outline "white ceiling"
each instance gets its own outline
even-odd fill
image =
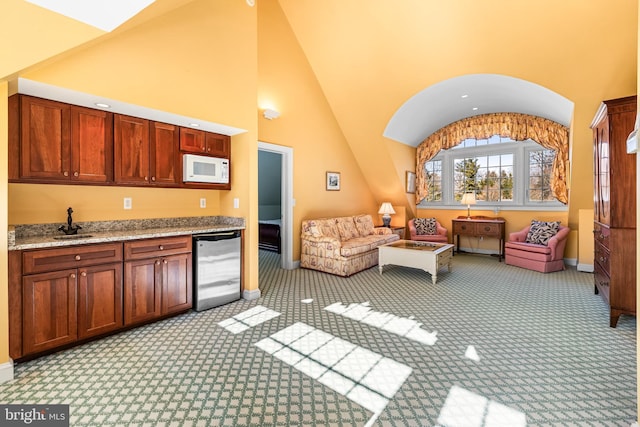
[[[459,120],[469,117],[488,113],[511,112],[535,115],[569,126],[573,115],[574,103],[562,96],[541,86],[524,80],[497,74],[473,74],[448,79],[428,87],[407,100],[395,113],[385,128],[383,136],[414,147],[440,128]]]

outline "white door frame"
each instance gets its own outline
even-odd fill
[[[258,150],[280,154],[282,155],[281,188],[282,219],[281,228],[281,268],[290,270],[296,268],[293,259],[292,249],[293,247],[293,207],[295,203],[293,196],[293,149],[291,148],[264,142],[258,141]]]

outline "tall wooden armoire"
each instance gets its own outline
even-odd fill
[[[636,96],[622,98],[604,101],[596,113],[591,126],[594,137],[594,264],[595,293],[600,294],[610,307],[610,326],[615,328],[621,314],[636,315],[636,154],[627,154],[626,139],[633,130],[636,118]]]

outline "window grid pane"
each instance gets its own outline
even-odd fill
[[[425,165],[425,175],[426,177],[425,184],[428,190],[425,201],[442,201],[442,161],[438,160],[427,161]]]
[[[554,200],[550,185],[553,161],[555,157],[555,151],[551,150],[537,150],[529,152],[529,187],[527,193],[529,202],[542,202]]]
[[[459,201],[462,199],[462,195],[467,192],[474,192],[478,201],[494,202],[509,201],[513,200],[513,154],[497,155],[458,158],[454,160],[454,200]]]

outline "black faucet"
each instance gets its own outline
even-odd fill
[[[72,215],[73,211],[71,207],[70,206],[67,210],[68,215],[67,222],[67,226],[62,225],[58,229],[58,231],[62,231],[63,232],[67,235],[73,235],[77,234],[78,230],[82,228],[81,226],[72,224],[73,220],[72,219]]]

